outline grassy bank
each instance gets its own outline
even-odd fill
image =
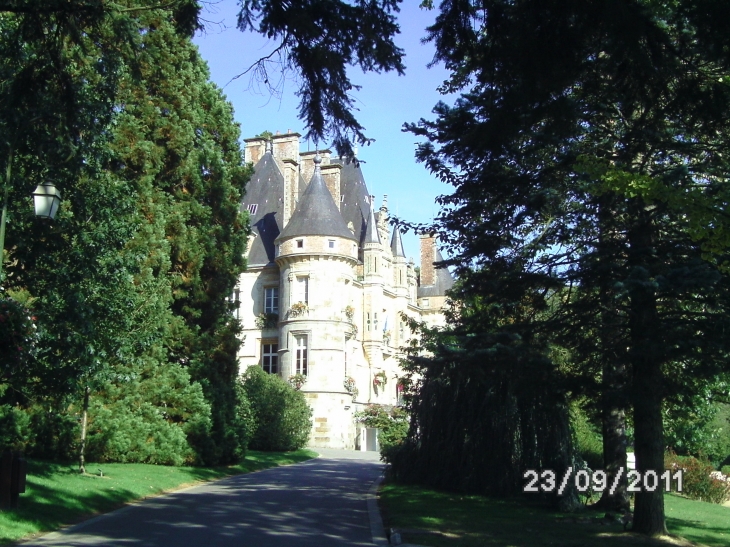
[[[249,451],[244,461],[234,466],[214,468],[170,467],[142,464],[87,464],[87,475],[80,475],[76,465],[62,464],[39,461],[29,461],[26,493],[21,494],[19,507],[14,510],[0,512],[0,544],[7,544],[26,536],[56,529],[64,525],[77,522],[96,514],[107,512],[127,503],[200,482],[308,460],[317,454],[305,449],[289,453],[269,453]]]
[[[683,536],[687,540],[675,537],[654,540],[624,531],[622,524],[605,522],[601,517],[602,513],[584,512],[573,516],[549,511],[540,506],[514,500],[498,500],[475,496],[464,496],[409,486],[387,484],[381,489],[380,500],[386,527],[392,527],[402,532],[404,542],[437,547],[548,547],[582,547],[586,545],[605,547],[690,545],[689,540],[713,547],[727,547],[730,543],[730,508],[717,505],[689,500],[672,495],[665,496],[668,529],[672,535]]]

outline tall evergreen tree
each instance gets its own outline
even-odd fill
[[[155,278],[167,280],[171,298],[170,328],[165,341],[170,366],[185,366],[194,381],[200,383],[211,407],[212,431],[201,430],[191,438],[203,462],[212,464],[233,462],[240,458],[244,449],[245,433],[236,416],[237,339],[238,325],[231,313],[228,299],[243,268],[247,228],[239,203],[249,172],[243,165],[238,126],[233,121],[231,108],[209,79],[207,68],[188,38],[177,33],[171,16],[163,10],[141,12],[138,21],[142,34],[140,51],[132,68],[136,71],[123,80],[118,97],[120,111],[113,132],[117,176],[137,186],[142,213],[147,222],[140,240]]]
[[[463,92],[454,107],[436,106],[437,121],[408,126],[410,130],[430,140],[419,149],[419,158],[456,189],[441,201],[446,206],[437,224],[457,255],[451,264],[465,272],[476,262],[482,275],[469,277],[472,288],[503,310],[527,297],[538,310],[556,295],[566,295],[558,313],[535,327],[547,333],[567,329],[567,335],[580,340],[594,327],[599,339],[592,360],[602,368],[605,384],[592,387],[609,395],[617,385],[632,405],[638,471],[663,470],[662,403],[689,383],[715,377],[725,367],[727,316],[727,279],[715,266],[724,262],[726,250],[707,229],[701,234],[694,226],[719,212],[726,202],[728,165],[724,153],[730,138],[730,89],[724,80],[730,64],[726,3],[698,1],[665,2],[644,0],[569,2],[556,1],[446,0],[429,36],[453,76],[444,89]],[[645,534],[665,533],[662,491],[643,491],[636,496],[634,529]],[[625,344],[626,354],[612,355],[608,348],[612,340]],[[608,377],[627,366],[626,382]],[[576,305],[592,300],[599,309]],[[621,408],[616,398],[607,406]],[[724,234],[724,222],[715,229]]]

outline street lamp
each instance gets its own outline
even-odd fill
[[[35,210],[36,217],[47,218],[54,219],[59,207],[61,199],[60,191],[50,182],[44,182],[39,185],[33,193]],[[6,180],[2,210],[0,221],[0,283],[3,279],[4,244],[8,205],[8,199],[9,189],[8,176]]]
[[[52,182],[44,182],[39,185],[33,193],[36,216],[44,218],[54,219],[60,204],[61,198],[60,192]]]

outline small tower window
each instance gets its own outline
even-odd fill
[[[296,374],[307,375],[308,373],[307,344],[307,335],[295,335],[295,344],[296,348],[295,363],[295,368]]]
[[[297,239],[296,242],[296,247],[299,248],[303,248],[303,239]]]
[[[335,247],[335,240],[330,239],[329,241],[328,239],[328,248],[330,249],[334,249]]]

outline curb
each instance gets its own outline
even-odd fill
[[[391,544],[387,536],[377,502],[377,492],[384,479],[383,474],[375,480],[368,492],[367,504],[369,516],[372,539],[372,543],[378,547],[389,547]],[[397,543],[398,547],[423,547],[419,545],[407,543]]]

